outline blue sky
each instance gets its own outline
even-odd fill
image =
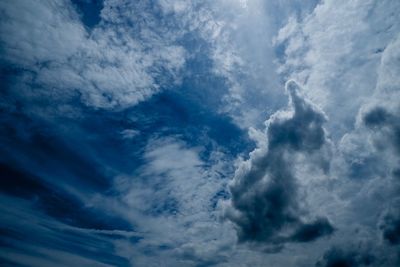
[[[400,105],[400,2],[395,0],[318,1],[314,0],[220,0],[216,1],[170,0],[135,1],[129,0],[6,0],[0,2],[0,184],[0,266],[13,266],[318,266],[322,267],[395,266],[400,265]]]

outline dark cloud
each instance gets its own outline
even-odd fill
[[[366,125],[367,126],[372,127],[386,124],[388,121],[390,117],[390,115],[385,109],[380,107],[377,107],[365,114],[364,118],[364,122]]]
[[[392,113],[382,107],[375,107],[370,110],[366,112],[363,117],[363,121],[366,126],[376,131],[381,131],[382,133],[379,139],[380,142],[387,143],[389,140],[389,145],[393,147],[398,155],[400,155],[400,116]]]
[[[301,153],[310,155],[322,148],[327,141],[326,134],[322,124],[326,121],[325,114],[300,95],[298,85],[293,81],[289,81],[286,86],[290,99],[289,103],[293,113],[289,117],[285,113],[279,112],[273,115],[268,122],[267,132],[268,142],[267,149],[255,151],[250,160],[246,162],[238,169],[234,180],[230,188],[232,199],[232,209],[228,211],[227,215],[237,226],[239,241],[257,241],[277,244],[285,242],[305,242],[312,241],[322,236],[329,235],[333,232],[333,228],[327,219],[322,218],[306,223],[300,217],[300,208],[298,204],[298,186],[296,182],[291,155],[295,153]]]
[[[312,223],[301,225],[300,227],[295,233],[292,237],[292,240],[299,242],[308,242],[313,241],[319,237],[332,234],[335,230],[330,223],[326,218],[321,218],[316,220]]]
[[[286,148],[302,152],[311,152],[322,147],[326,140],[325,132],[322,126],[326,119],[325,115],[312,104],[304,99],[298,92],[299,89],[297,84],[293,81],[289,81],[286,86],[290,96],[290,104],[294,112],[292,118],[271,121],[268,128],[268,146],[270,150],[276,150],[282,148]]]
[[[392,205],[391,205],[389,210],[384,213],[378,226],[382,234],[383,239],[391,245],[396,245],[400,244],[400,202],[398,199],[396,203]]]
[[[316,264],[317,267],[350,267],[367,266],[371,266],[375,261],[375,257],[368,252],[363,250],[358,250],[354,248],[344,249],[336,247],[333,247],[327,251],[326,251],[321,260],[319,260]]]
[[[378,106],[379,107],[374,107],[366,112],[363,117],[363,121],[366,126],[374,131],[375,144],[379,148],[389,148],[394,150],[395,155],[400,156],[400,116],[393,112],[391,112],[382,107]],[[386,211],[383,212],[380,222],[378,223],[378,227],[381,232],[382,237],[385,242],[390,245],[396,245],[400,244],[400,201],[398,195],[391,199],[390,203],[387,207]],[[390,180],[392,189],[395,189],[399,187],[398,180],[400,173],[398,166],[391,166],[391,173],[394,179]]]

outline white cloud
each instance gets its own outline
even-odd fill
[[[215,88],[214,90],[222,91],[223,97],[220,101],[219,111],[230,115],[240,127],[247,128],[261,123],[267,114],[272,114],[274,110],[285,104],[285,98],[281,89],[283,84],[276,71],[274,49],[271,40],[287,17],[293,13],[301,14],[312,7],[314,1],[283,1],[278,4],[273,1],[244,1],[240,0],[230,1],[207,1],[201,4],[191,1],[186,1],[184,6],[175,1],[160,1],[165,13],[174,13],[183,32],[197,33],[208,45],[207,56],[212,59],[214,74],[226,80],[225,88]],[[179,11],[175,11],[175,5],[179,5]]]
[[[177,1],[161,0],[151,5],[145,2],[135,2],[123,0],[104,1],[104,7],[101,11],[101,21],[89,34],[85,30],[75,10],[68,0],[46,1],[32,7],[29,1],[19,0],[12,4],[3,1],[2,6],[6,15],[1,21],[3,44],[6,54],[5,59],[14,64],[22,65],[35,74],[33,83],[45,88],[34,92],[41,97],[49,95],[45,91],[51,90],[60,95],[58,101],[65,98],[78,97],[87,105],[97,108],[122,108],[134,105],[166,87],[179,84],[181,71],[189,54],[176,42],[187,33],[199,35],[209,46],[210,50],[208,55],[213,61],[215,74],[225,78],[228,88],[216,88],[213,90],[224,90],[220,111],[230,114],[240,126],[246,128],[262,122],[266,114],[270,114],[284,102],[274,59],[274,48],[271,44],[271,39],[289,14],[311,9],[313,1],[302,2],[302,6],[296,2],[289,5],[260,1],[207,1],[202,4],[191,1]],[[156,16],[158,11],[171,18],[167,21],[159,20]]]
[[[221,221],[217,193],[225,189],[227,181],[220,175],[230,169],[229,162],[225,155],[215,150],[206,163],[200,156],[201,148],[190,148],[183,142],[174,138],[164,138],[150,141],[144,154],[145,164],[132,175],[121,175],[115,178],[114,191],[118,193],[118,197],[113,199],[103,196],[90,197],[85,201],[91,206],[99,208],[105,212],[109,211],[131,222],[138,234],[142,235],[143,239],[136,244],[120,241],[115,242],[118,254],[131,259],[134,264],[140,263],[147,266],[156,266],[163,264],[178,266],[196,266],[200,263],[205,263],[225,261],[227,256],[232,252],[232,246],[235,242],[235,236],[232,226],[228,223]],[[153,251],[150,256],[144,251]]]
[[[395,177],[399,162],[399,156],[395,137],[399,129],[395,118],[399,116],[399,73],[399,36],[400,24],[397,15],[400,5],[397,1],[324,1],[319,4],[311,14],[302,19],[292,17],[274,39],[274,44],[278,47],[284,48],[284,60],[280,70],[282,77],[295,77],[305,85],[307,95],[325,110],[330,120],[327,124],[337,148],[334,154],[329,181],[313,191],[319,194],[312,200],[312,204],[328,212],[338,230],[331,242],[343,245],[349,242],[349,233],[356,242],[372,241],[375,252],[380,250],[382,244],[376,244],[377,236],[381,235],[378,225],[379,219],[397,198],[399,185]]]
[[[302,19],[291,18],[286,26],[281,29],[273,42],[285,48],[285,56],[284,63],[280,68],[280,72],[286,77],[296,78],[308,88],[307,95],[315,102],[324,108],[331,120],[330,128],[337,139],[352,127],[359,108],[373,92],[378,78],[378,67],[383,51],[399,30],[400,24],[398,19],[393,11],[400,8],[397,1],[328,1],[324,1],[317,6],[311,14]]]
[[[380,213],[394,196],[393,189],[398,187],[391,177],[399,162],[391,138],[397,126],[384,125],[372,130],[365,126],[365,116],[376,107],[382,107],[392,114],[398,114],[399,82],[398,54],[399,46],[398,35],[400,24],[393,10],[400,10],[398,1],[383,1],[378,3],[373,1],[324,1],[318,5],[312,13],[303,19],[291,18],[274,39],[274,44],[285,48],[285,60],[280,69],[283,77],[295,77],[304,83],[307,89],[305,93],[325,110],[330,120],[327,125],[337,146],[334,156],[330,175],[332,184],[322,186],[326,189],[332,186],[331,193],[321,194],[312,201],[329,208],[337,226],[340,230],[336,239],[347,243],[344,232],[359,227],[375,227]]]
[[[364,229],[374,229],[382,211],[388,209],[387,201],[397,198],[397,184],[392,176],[400,161],[391,139],[397,126],[385,125],[380,129],[367,129],[364,124],[365,115],[377,106],[381,106],[397,119],[400,77],[399,51],[400,47],[398,11],[400,7],[399,1],[323,1],[309,14],[317,1],[207,1],[201,5],[193,1],[179,1],[161,0],[155,6],[172,21],[160,21],[153,15],[148,1],[105,1],[100,23],[90,33],[86,32],[77,15],[68,1],[43,1],[33,4],[28,1],[1,1],[0,7],[4,16],[0,21],[1,48],[4,52],[2,60],[26,69],[15,91],[32,102],[49,101],[61,102],[78,96],[89,107],[110,109],[129,107],[180,81],[180,72],[189,53],[176,41],[187,33],[197,33],[209,46],[215,74],[225,78],[229,89],[225,94],[223,111],[231,115],[242,128],[254,126],[282,105],[285,99],[279,85],[289,77],[294,77],[306,86],[306,95],[325,110],[330,120],[326,123],[337,145],[330,174],[314,169],[306,162],[325,158],[326,154],[302,155],[290,162],[302,198],[300,202],[313,214],[327,215],[339,229],[329,242],[347,242],[349,236],[356,238],[364,237]],[[235,245],[236,239],[232,224],[218,220],[218,206],[214,207],[214,197],[225,188],[227,181],[220,176],[234,164],[223,153],[215,152],[213,159],[202,159],[201,148],[192,148],[180,140],[168,139],[153,140],[146,148],[144,156],[145,165],[133,174],[117,176],[113,190],[121,195],[111,197],[86,195],[81,197],[88,205],[119,216],[131,222],[138,232],[134,234],[143,238],[136,245],[124,239],[116,241],[117,253],[142,266],[213,264],[213,260],[226,261],[225,266],[264,266],[267,259],[272,266],[310,266],[328,242],[305,245],[288,244],[288,249],[272,256],[252,247]],[[268,154],[266,134],[251,127],[250,134],[264,154]],[[119,133],[124,138],[134,138],[139,132],[134,129],[125,129]],[[248,161],[238,169],[236,176],[241,176],[248,166]],[[44,251],[49,255],[70,256],[52,251]],[[368,230],[370,237],[377,232]],[[281,113],[274,118],[291,114]],[[264,177],[258,189],[264,186]]]
[[[87,34],[79,21],[78,16],[69,3],[61,0],[53,1],[43,1],[33,4],[30,1],[18,0],[16,1],[2,1],[0,5],[3,14],[1,20],[0,33],[2,41],[3,57],[15,64],[19,64],[25,67],[31,67],[39,63],[43,63],[51,61],[64,61],[69,57],[76,53],[82,46],[87,36]]]
[[[9,63],[18,65],[35,74],[33,83],[45,88],[39,90],[46,91],[54,89],[61,95],[66,96],[65,91],[79,92],[81,99],[86,105],[98,108],[122,108],[134,105],[146,99],[163,88],[179,82],[178,74],[185,62],[185,51],[181,46],[174,44],[174,35],[170,29],[161,35],[153,29],[163,25],[152,25],[154,19],[147,25],[142,23],[137,27],[130,27],[128,21],[135,24],[143,18],[152,20],[151,15],[145,10],[140,16],[131,17],[129,11],[134,10],[135,4],[131,3],[124,9],[109,9],[113,6],[122,5],[124,1],[105,1],[100,23],[89,35],[85,30],[70,2],[62,0],[52,1],[42,1],[36,4],[29,1],[18,0],[11,2],[2,2],[0,7],[3,11],[4,15],[0,22],[2,48],[5,52],[4,59]],[[47,92],[36,92],[38,96]]]
[[[140,134],[140,131],[133,129],[125,129],[120,132],[120,133],[123,139],[131,139],[135,137]]]

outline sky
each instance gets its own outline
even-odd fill
[[[369,266],[394,267],[400,264],[400,0],[39,0],[2,0],[0,7],[0,266],[126,266],[141,267],[173,266],[356,267]]]

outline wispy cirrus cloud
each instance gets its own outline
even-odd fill
[[[226,163],[223,155],[215,152],[211,156],[210,160],[216,163],[208,167],[199,156],[199,148],[189,148],[185,143],[174,138],[152,140],[148,145],[144,154],[145,164],[132,175],[125,175],[116,177],[114,183],[113,190],[118,197],[97,196],[88,201],[94,206],[106,210],[118,210],[117,214],[135,225],[135,230],[143,237],[133,245],[124,240],[115,243],[124,256],[132,259],[132,264],[156,266],[164,264],[180,266],[196,266],[200,264],[209,264],[226,261],[231,251],[227,243],[234,242],[235,237],[232,227],[220,223],[217,202],[225,196],[219,192],[224,190],[226,180],[219,174]],[[144,251],[151,251],[150,255]]]

